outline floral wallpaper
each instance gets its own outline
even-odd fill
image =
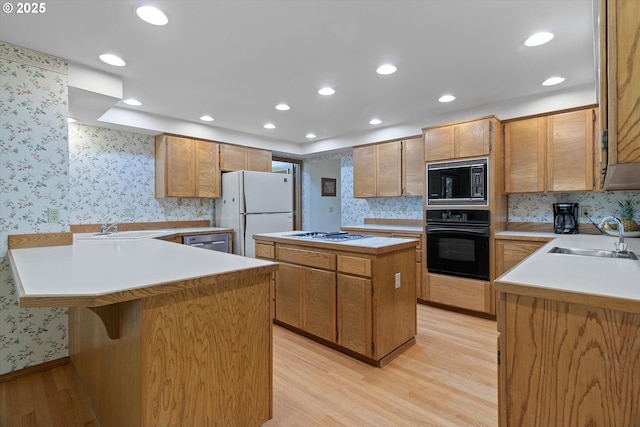
[[[63,60],[26,49],[0,42],[0,195],[0,374],[67,356],[67,320],[66,309],[23,309],[19,307],[7,256],[7,235],[12,234],[68,231],[69,216],[66,204],[69,190],[67,124],[67,63]],[[61,222],[47,223],[47,208],[59,208]]]
[[[70,187],[68,205],[72,224],[82,224],[112,222],[116,220],[124,222],[146,222],[192,220],[212,220],[213,200],[205,200],[202,206],[198,199],[184,199],[179,207],[175,198],[155,199],[155,144],[153,136],[130,132],[75,124],[69,124],[69,179]]]

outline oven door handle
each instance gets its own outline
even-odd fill
[[[489,230],[485,228],[469,228],[447,227],[427,227],[427,234],[434,233],[451,232],[460,233],[475,234],[484,236],[489,237]]]

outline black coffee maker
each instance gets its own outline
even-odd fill
[[[578,210],[578,203],[553,203],[554,219],[554,233],[559,234],[574,234],[578,233],[578,225],[579,221]]]

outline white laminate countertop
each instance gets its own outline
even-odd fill
[[[617,258],[603,258],[588,256],[548,253],[555,246],[577,248],[615,250],[614,242],[618,241],[617,237],[601,235],[576,234],[572,235],[554,235],[555,239],[547,243],[537,251],[494,281],[497,289],[502,291],[507,287],[513,290],[520,286],[532,289],[548,290],[599,297],[619,299],[640,311],[640,261]],[[626,238],[628,249],[640,257],[640,238]]]
[[[120,231],[116,233],[112,233],[105,235],[100,235],[97,233],[74,233],[74,241],[90,239],[122,240],[152,238],[163,237],[173,235],[186,235],[197,234],[233,232],[233,228],[209,227],[194,227],[192,228],[180,228],[160,229],[146,230],[124,231]]]
[[[121,300],[135,299],[127,295],[127,291],[144,289],[150,293],[153,286],[156,292],[163,292],[158,286],[195,279],[228,274],[239,276],[242,271],[277,265],[270,262],[153,239],[149,235],[145,238],[123,239],[95,238],[75,239],[72,245],[17,249],[9,250],[9,256],[21,306],[54,306],[86,305],[86,301],[97,300],[111,294],[118,294]],[[44,302],[38,305],[38,299]],[[180,229],[181,233],[187,229]]]

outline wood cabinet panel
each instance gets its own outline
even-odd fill
[[[480,120],[461,123],[454,127],[455,142],[454,149],[454,157],[459,158],[480,156],[489,154],[490,150],[490,143],[491,135],[490,122],[487,120]]]
[[[455,133],[454,126],[444,126],[442,127],[436,127],[425,130],[424,135],[425,146],[424,153],[426,162],[450,159],[455,157],[455,151],[454,147]]]
[[[266,259],[271,260],[275,260],[275,247],[273,243],[268,243],[270,244],[260,242],[256,242],[255,246],[255,250],[256,258]]]
[[[271,172],[272,153],[268,150],[229,144],[220,144],[220,169],[225,172],[229,171],[246,170],[266,172]]]
[[[365,146],[363,147],[353,147],[353,154],[354,182],[354,197],[376,197],[376,180],[377,168],[375,167],[376,161],[375,146]]]
[[[304,330],[328,341],[336,342],[336,277],[335,272],[308,268],[302,269],[304,289]]]
[[[402,141],[402,192],[403,196],[424,196],[425,174],[424,147],[424,140],[421,138],[414,138]]]
[[[330,270],[335,270],[336,266],[336,255],[329,253],[278,245],[276,251],[276,256],[278,261],[288,262],[306,266]]]
[[[337,260],[337,270],[338,272],[362,276],[371,277],[372,272],[371,267],[371,260],[366,258],[357,257],[341,255],[338,255]]]
[[[429,287],[429,295],[430,301],[485,313],[495,314],[495,301],[492,296],[491,283],[458,277],[441,275],[428,273]]]
[[[185,138],[175,137],[166,137],[166,151],[167,155],[166,162],[166,197],[194,197],[196,183],[195,174],[195,150],[193,140]]]
[[[401,173],[401,155],[402,153],[400,140],[386,143],[375,145],[376,153],[376,197],[382,197],[402,196]]]
[[[500,276],[546,244],[546,242],[523,241],[503,240],[505,241],[496,240],[495,261],[495,265],[496,277]]]
[[[502,294],[499,324],[500,330],[501,359],[499,368],[501,383],[500,393],[501,425],[562,425],[637,426],[640,419],[640,385],[636,379],[640,377],[640,340],[636,338],[640,329],[640,315],[615,310],[512,294]]]
[[[609,190],[640,189],[640,122],[637,118],[640,101],[640,80],[638,76],[640,72],[640,3],[636,0],[601,0],[599,5],[601,50],[600,77],[601,128],[607,131],[608,148],[603,150],[601,159],[604,175],[604,189]]]
[[[577,111],[552,115],[547,117],[547,190],[552,191],[582,191],[593,190],[594,186],[594,129],[595,119],[592,108],[587,110]]]
[[[357,353],[372,356],[372,329],[371,319],[372,315],[371,298],[371,280],[342,274],[338,274],[337,314],[338,330],[338,344]]]
[[[253,171],[268,172],[272,172],[272,152],[268,150],[259,149],[251,148],[247,148],[247,169]]]
[[[504,125],[505,143],[505,192],[510,193],[543,192],[545,188],[546,121],[544,117],[542,117],[509,122]]]
[[[221,180],[219,168],[219,151],[218,144],[202,141],[195,141],[196,155],[196,188],[198,197],[213,198],[221,197]]]
[[[285,263],[280,263],[279,269],[276,273],[275,292],[276,305],[275,310],[275,318],[280,321],[301,329],[303,325],[303,291],[301,283],[301,273],[302,267]]]

